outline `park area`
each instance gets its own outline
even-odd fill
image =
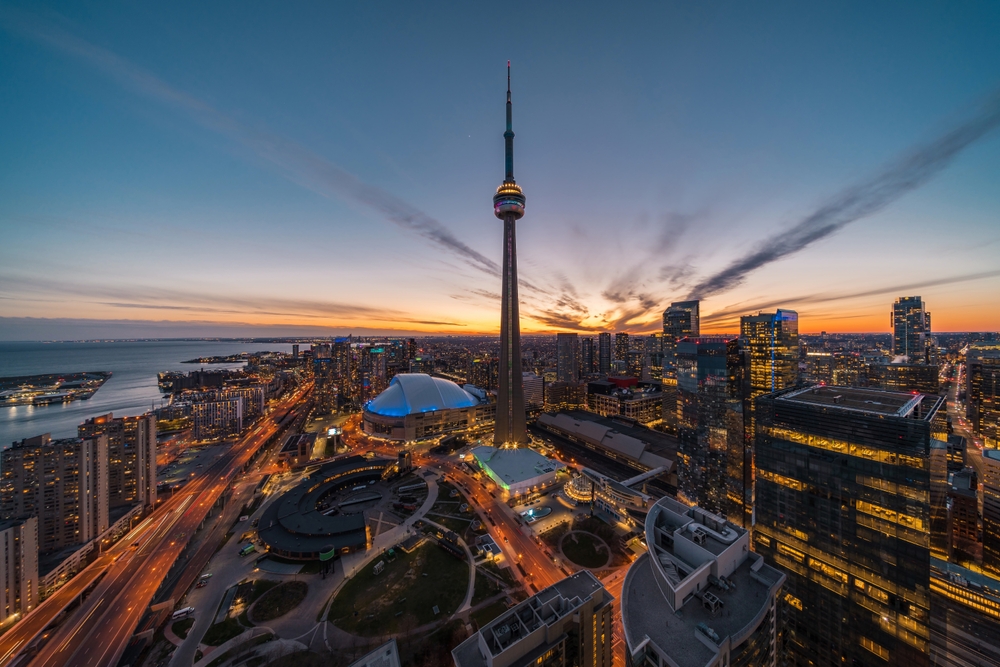
[[[258,623],[269,621],[284,615],[299,605],[306,596],[308,589],[307,583],[300,581],[288,581],[272,588],[262,595],[253,606],[249,614],[251,622]]]
[[[580,531],[570,531],[561,538],[561,549],[565,557],[576,565],[587,568],[600,568],[606,566],[610,555],[608,546],[602,539],[591,533]]]
[[[409,554],[397,550],[394,560],[384,556],[369,563],[359,571],[341,588],[330,608],[327,619],[343,630],[361,636],[371,636],[410,632],[426,624],[447,619],[462,604],[468,588],[469,576],[469,565],[430,541]],[[374,574],[378,562],[385,562],[379,574]]]

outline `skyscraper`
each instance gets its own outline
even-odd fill
[[[577,333],[558,333],[557,338],[557,381],[564,382],[574,382],[579,380],[581,363],[579,338]]]
[[[614,342],[614,361],[624,361],[627,365],[630,347],[629,338],[629,334],[626,332],[615,333]]]
[[[754,316],[741,317],[741,343],[746,355],[747,372],[745,376],[744,409],[748,439],[752,440],[754,436],[754,401],[759,396],[795,386],[798,380],[799,343],[798,336],[798,317],[795,311],[778,309],[775,313],[760,313]]]
[[[78,426],[78,437],[83,438],[94,438],[102,434],[108,435],[108,497],[109,509],[135,505],[152,506],[156,504],[156,446],[157,436],[155,415],[151,413],[132,417],[114,418],[112,412],[86,420]],[[264,392],[258,388],[262,402]]]
[[[612,357],[611,333],[600,333],[598,337],[598,373],[606,376],[610,373]]]
[[[967,394],[966,415],[976,436],[983,438],[985,447],[990,450],[1000,448],[1000,349],[973,346],[966,353],[966,386]]]
[[[985,449],[982,454],[982,460],[984,472],[982,488],[983,559],[983,568],[996,575],[1000,575],[1000,450],[994,449]]]
[[[744,509],[749,485],[749,473],[746,469],[741,395],[742,387],[742,357],[738,338],[714,337],[683,338],[677,345],[676,363],[677,367],[678,467],[678,487],[687,500],[713,513],[723,515],[738,526],[745,525]]]
[[[893,340],[893,354],[898,355],[906,355],[910,361],[916,363],[928,360],[928,348],[930,344],[930,338],[931,326],[930,313],[925,311],[925,304],[919,296],[897,298],[893,306],[892,316]]]
[[[675,343],[684,337],[700,335],[700,301],[673,302],[663,313],[663,332],[665,340]]]
[[[39,601],[38,553],[38,518],[34,516],[0,521],[0,552],[3,556],[0,566],[0,624],[5,624],[9,618],[29,613]]]
[[[500,367],[494,442],[496,446],[525,444],[528,440],[526,426],[524,393],[522,383],[523,378],[520,345],[515,226],[524,213],[525,199],[522,190],[514,181],[513,154],[512,108],[510,86],[510,65],[508,61],[508,84],[506,110],[505,153],[505,178],[493,198],[495,215],[504,222],[504,242],[503,257]]]
[[[106,434],[84,439],[80,438],[53,440],[48,433],[14,443],[0,455],[1,482],[0,487],[0,519],[6,520],[31,516],[38,516],[37,543],[40,552],[55,552],[72,545],[84,544],[100,536],[109,526],[108,499],[108,440]]]
[[[581,374],[588,375],[596,372],[596,359],[594,347],[594,340],[592,337],[582,338],[581,345]]]
[[[669,431],[674,432],[677,427],[677,379],[675,365],[676,343],[684,337],[696,337],[700,335],[700,301],[673,302],[663,313],[663,327],[661,343],[661,380],[663,391],[663,421]]]
[[[932,423],[944,403],[944,397],[856,388],[817,386],[787,390],[757,399],[755,550],[788,574],[784,590],[786,664],[837,667],[845,665],[928,665],[930,597],[930,454]]]

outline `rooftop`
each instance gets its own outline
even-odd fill
[[[395,639],[392,639],[349,665],[349,667],[400,667],[400,662]]]
[[[374,459],[370,461],[361,456],[350,456],[324,465],[266,508],[260,519],[258,533],[264,544],[284,551],[307,553],[326,551],[331,547],[353,546],[365,533],[366,524],[364,514],[324,515],[316,506],[322,497],[338,487],[380,476],[384,470],[396,462],[391,459]]]
[[[830,386],[813,386],[783,394],[775,400],[824,406],[888,416],[907,417],[921,402],[925,395],[917,393],[910,393],[850,387]]]
[[[570,411],[553,414],[542,414],[537,421],[542,425],[548,426],[573,435],[596,446],[615,452],[647,469],[662,467],[672,470],[677,451],[676,440],[667,435],[644,428],[630,426],[622,422],[581,411]]]
[[[627,643],[630,651],[636,651],[647,636],[660,652],[667,655],[680,667],[701,666],[710,662],[727,638],[738,644],[757,626],[770,605],[772,594],[784,579],[784,575],[764,563],[763,558],[749,552],[749,537],[746,531],[699,507],[688,507],[666,496],[649,509],[645,522],[646,542],[649,550],[631,566],[623,586],[621,605]]]
[[[457,667],[486,667],[489,663],[483,653],[484,648],[490,652],[491,658],[495,658],[544,625],[551,626],[557,621],[573,613],[596,593],[606,597],[601,606],[611,602],[611,596],[607,594],[601,582],[589,571],[585,570],[564,579],[546,588],[502,614],[456,647],[452,654]],[[529,649],[514,665],[531,663],[534,655]]]
[[[558,469],[558,464],[529,448],[498,448],[491,446],[480,446],[472,449],[471,453],[481,465],[488,468],[498,477],[509,485],[520,483],[548,473],[553,473]]]
[[[7,530],[11,528],[20,526],[24,525],[28,518],[18,518],[14,519],[0,520],[0,532]]]
[[[720,640],[742,634],[764,609],[768,591],[779,579],[768,585],[752,576],[752,561],[747,558],[727,579],[736,586],[728,591],[713,587],[711,592],[722,601],[722,609],[714,613],[698,602],[685,605],[678,613],[671,609],[659,589],[653,574],[651,554],[646,552],[632,565],[626,577],[622,591],[622,613],[628,647],[635,648],[646,636],[679,667],[704,667],[718,652],[709,648],[704,642],[715,643],[706,636],[700,641],[698,626],[703,624],[715,632]],[[778,573],[765,565],[762,570]]]

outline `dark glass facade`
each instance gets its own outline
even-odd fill
[[[1000,449],[1000,349],[971,349],[967,355],[967,416],[976,435],[984,440],[985,447],[989,449]]]
[[[924,303],[920,296],[899,297],[893,305],[892,319],[893,331],[893,354],[907,356],[912,363],[926,361],[929,353],[931,325],[930,313],[926,311]]]
[[[661,345],[661,376],[663,387],[663,421],[668,431],[675,432],[678,424],[678,412],[676,386],[676,350],[678,341],[686,337],[696,337],[700,335],[700,301],[674,302],[663,314],[663,327]]]
[[[607,376],[610,372],[612,357],[612,342],[610,333],[600,333],[598,337],[598,373]]]
[[[743,527],[744,485],[743,465],[744,447],[741,398],[742,368],[738,338],[700,337],[683,339],[677,343],[676,360],[677,377],[678,453],[678,488],[689,501],[722,516]],[[737,456],[731,462],[731,452]]]
[[[929,664],[930,461],[931,421],[945,400],[939,397],[839,387],[811,387],[762,396],[757,400],[755,550],[788,575],[783,598],[783,642],[787,664],[828,666],[897,664],[913,667]]]
[[[746,419],[748,440],[752,441],[755,431],[754,402],[759,396],[795,386],[798,380],[799,347],[798,318],[796,311],[778,309],[775,313],[762,313],[755,316],[741,317],[741,341],[746,357],[747,371],[745,375],[744,400],[744,412]]]

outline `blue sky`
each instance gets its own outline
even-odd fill
[[[651,4],[624,10],[603,4],[507,3],[502,5],[167,3],[0,3],[0,338],[74,337],[74,324],[164,331],[165,323],[200,331],[405,331],[489,332],[497,329],[501,224],[492,216],[491,195],[502,178],[505,63],[512,60],[516,175],[529,200],[518,233],[524,330],[650,330],[669,301],[683,299],[759,249],[768,255],[803,221],[927,152],[957,128],[979,128],[943,158],[937,153],[915,184],[877,195],[871,210],[800,249],[792,249],[701,295],[711,328],[732,331],[740,314],[777,306],[798,309],[804,331],[885,331],[892,299],[904,293],[924,296],[939,331],[1000,328],[1000,140],[997,92],[1000,87],[1000,6],[991,3]]]

